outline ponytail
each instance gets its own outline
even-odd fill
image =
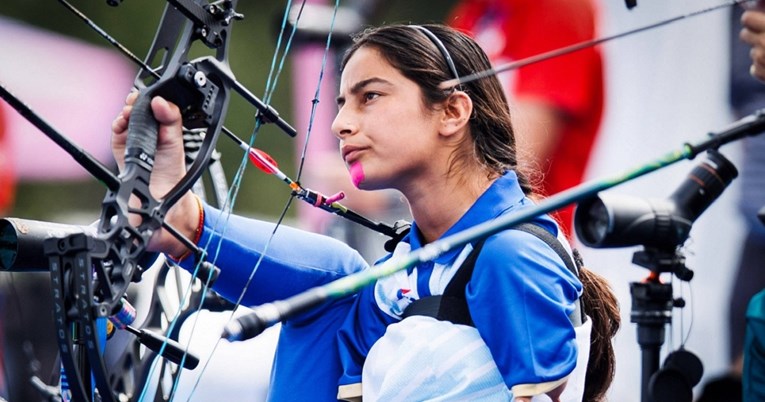
[[[618,301],[605,278],[583,267],[581,256],[575,251],[575,257],[579,271],[579,277],[583,287],[583,293],[581,297],[582,307],[585,313],[592,321],[591,343],[588,366],[586,372],[583,402],[600,402],[605,399],[605,395],[613,380],[615,372],[615,356],[612,339],[620,327],[621,321]]]

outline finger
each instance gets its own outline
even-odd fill
[[[152,99],[152,111],[156,120],[159,124],[158,139],[158,147],[163,148],[168,147],[173,148],[182,143],[182,118],[179,108],[174,104],[167,101],[161,97],[156,97]]]
[[[739,39],[743,42],[752,45],[756,38],[756,34],[752,31],[746,28],[743,28],[739,33]]]
[[[160,96],[157,96],[152,99],[151,105],[154,116],[158,123],[166,125],[171,125],[180,124],[182,119],[179,108],[175,105],[169,102]]]
[[[121,135],[127,130],[128,122],[120,113],[115,119],[112,123],[112,125],[111,129],[113,134],[116,135]]]
[[[124,133],[128,129],[129,118],[132,108],[133,107],[129,105],[125,105],[115,119],[112,124],[112,132],[117,135]]]
[[[139,94],[139,92],[137,90],[133,89],[131,91],[126,98],[125,103],[127,105],[133,105]]]
[[[752,64],[750,68],[750,74],[755,77],[761,80],[765,79],[765,48],[757,47],[753,47],[750,51],[750,57],[752,61]]]
[[[739,39],[744,42],[750,45],[757,47],[765,47],[765,31],[759,32],[753,31],[747,28],[743,28],[739,34]]]
[[[765,12],[759,11],[745,11],[742,15],[741,20],[741,24],[746,28],[754,32],[761,32],[765,31]]]
[[[753,46],[751,50],[750,51],[750,57],[753,62],[761,64],[765,64],[765,46],[757,45],[758,46]]]
[[[759,80],[765,82],[765,67],[761,65],[756,64],[752,64],[750,67],[750,75]]]

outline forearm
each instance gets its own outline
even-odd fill
[[[209,206],[204,206],[204,223],[198,243],[199,247],[205,249],[207,254],[206,260],[220,268],[221,272],[213,288],[229,300],[238,300],[245,285],[252,275],[252,280],[243,299],[244,305],[255,305],[285,298],[366,268],[367,264],[357,252],[343,243],[328,237],[281,225],[272,239],[274,224],[235,215],[228,216]],[[180,264],[192,273],[195,266],[194,258],[187,258]]]

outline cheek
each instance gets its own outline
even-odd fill
[[[360,184],[364,181],[365,177],[362,165],[358,162],[354,162],[349,169],[350,176],[354,186],[358,188]]]

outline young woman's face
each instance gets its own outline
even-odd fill
[[[434,169],[433,157],[437,147],[439,113],[427,108],[422,101],[422,93],[418,85],[404,76],[386,61],[375,48],[363,47],[355,52],[346,65],[342,75],[338,100],[339,111],[332,125],[332,131],[340,140],[341,154],[350,172],[353,183],[359,188],[368,189],[395,188],[400,190]]]

